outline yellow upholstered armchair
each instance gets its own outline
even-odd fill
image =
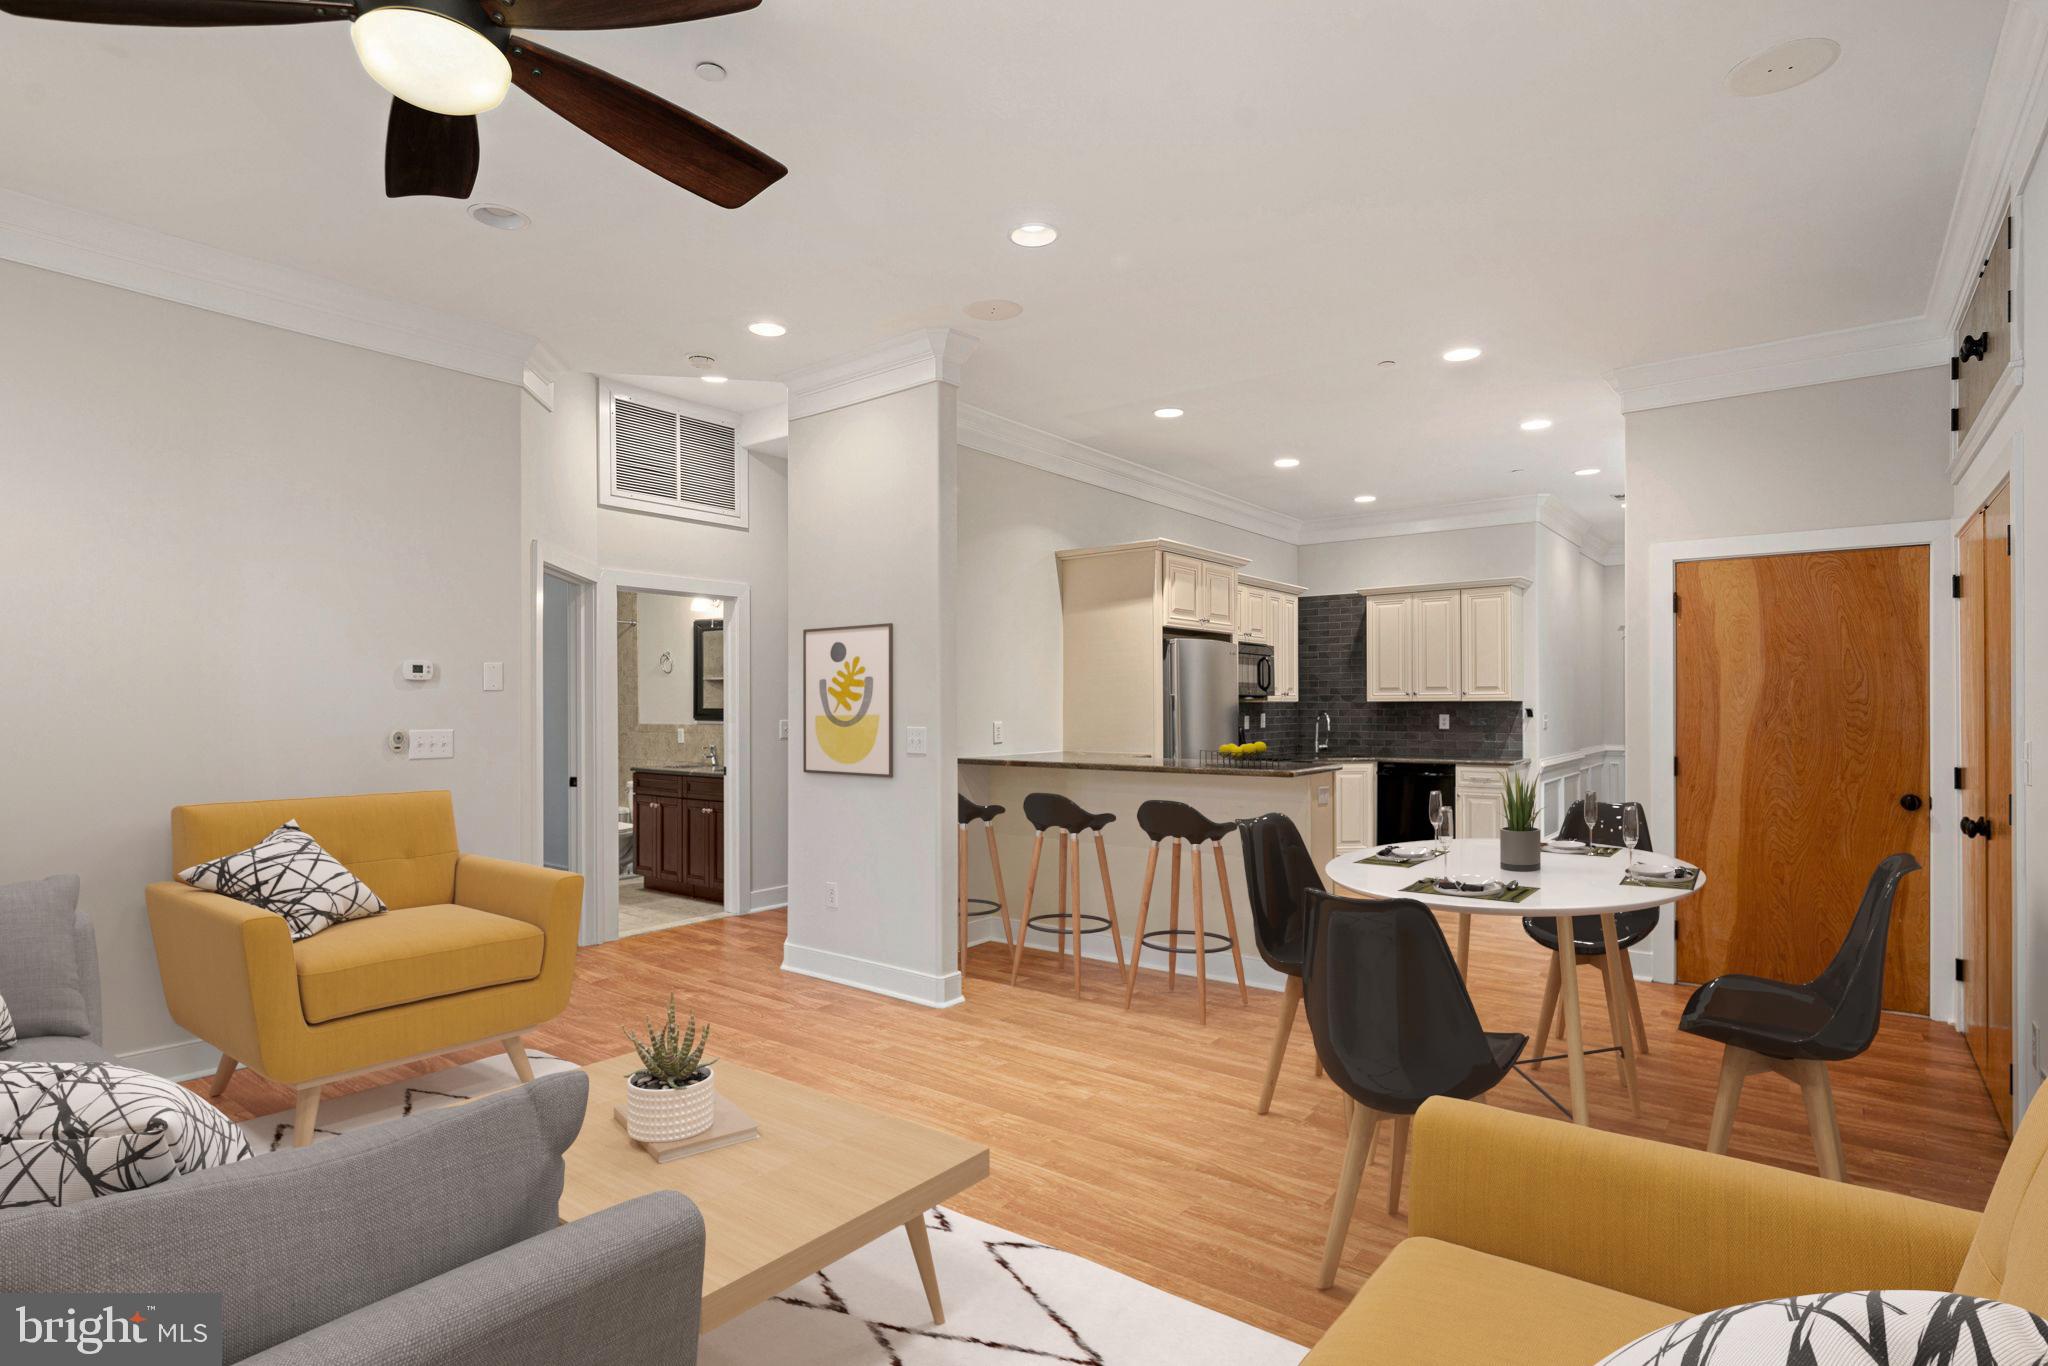
[[[283,916],[172,880],[148,886],[147,904],[164,992],[173,1019],[223,1053],[213,1092],[221,1095],[238,1065],[297,1091],[295,1144],[311,1143],[322,1085],[370,1071],[488,1041],[502,1044],[522,1081],[533,1076],[520,1035],[560,1014],[569,997],[583,888],[579,875],[458,852],[451,794],[439,791],[181,806],[172,811],[173,868],[181,869],[250,847],[291,819],[385,901],[387,913],[334,925],[294,944]]]

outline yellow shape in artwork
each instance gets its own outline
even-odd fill
[[[871,714],[852,724],[836,724],[824,716],[814,717],[814,731],[820,748],[827,757],[840,764],[850,766],[864,760],[875,746],[878,736],[880,717]]]

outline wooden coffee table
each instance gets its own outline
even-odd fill
[[[655,1190],[681,1191],[699,1206],[707,1231],[701,1330],[709,1331],[897,1227],[905,1229],[936,1323],[943,1322],[943,1310],[924,1219],[926,1211],[988,1175],[987,1147],[728,1062],[715,1065],[716,1087],[746,1111],[760,1127],[758,1139],[660,1164],[629,1140],[612,1113],[626,1098],[626,1077],[640,1065],[631,1053],[585,1067],[590,1080],[588,1109],[580,1135],[568,1151],[560,1217],[570,1221]]]

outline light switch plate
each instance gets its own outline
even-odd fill
[[[991,744],[1000,745],[1004,743],[1004,723],[1000,720],[993,720],[991,724]]]
[[[409,760],[446,759],[453,757],[453,729],[415,729],[408,733],[409,747],[407,755]]]
[[[909,726],[906,731],[906,753],[915,756],[927,755],[928,749],[927,728],[922,726]]]
[[[1446,730],[1450,729],[1451,718],[1449,714],[1440,713],[1438,720],[1439,730]]]
[[[483,690],[487,692],[499,692],[504,690],[504,663],[494,661],[483,664]]]
[[[778,740],[787,741],[789,737],[789,723],[788,719],[778,719]]]

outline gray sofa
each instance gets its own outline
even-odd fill
[[[72,1062],[115,1062],[103,1046],[101,993],[94,929],[78,905],[79,880],[74,874],[0,887],[0,999],[6,1000],[20,1035],[14,1047],[0,1051],[0,1062],[21,1061]]]
[[[566,1151],[585,1118],[588,1078],[579,1072],[556,1074],[462,1105],[376,1124],[304,1148],[269,1153],[139,1190],[66,1205],[0,1212],[0,1286],[12,1293],[208,1292],[221,1294],[224,1361],[272,1366],[692,1366],[696,1358],[704,1248],[704,1227],[695,1205],[677,1193],[650,1194],[566,1225],[557,1222]],[[25,1036],[0,1061],[114,1061],[98,1044],[99,998],[91,929],[80,920],[56,971],[61,982],[90,977],[90,1035]],[[51,916],[49,883],[0,888],[0,936]],[[33,915],[23,911],[24,888],[41,889]],[[35,952],[56,956],[52,942],[37,942]]]

